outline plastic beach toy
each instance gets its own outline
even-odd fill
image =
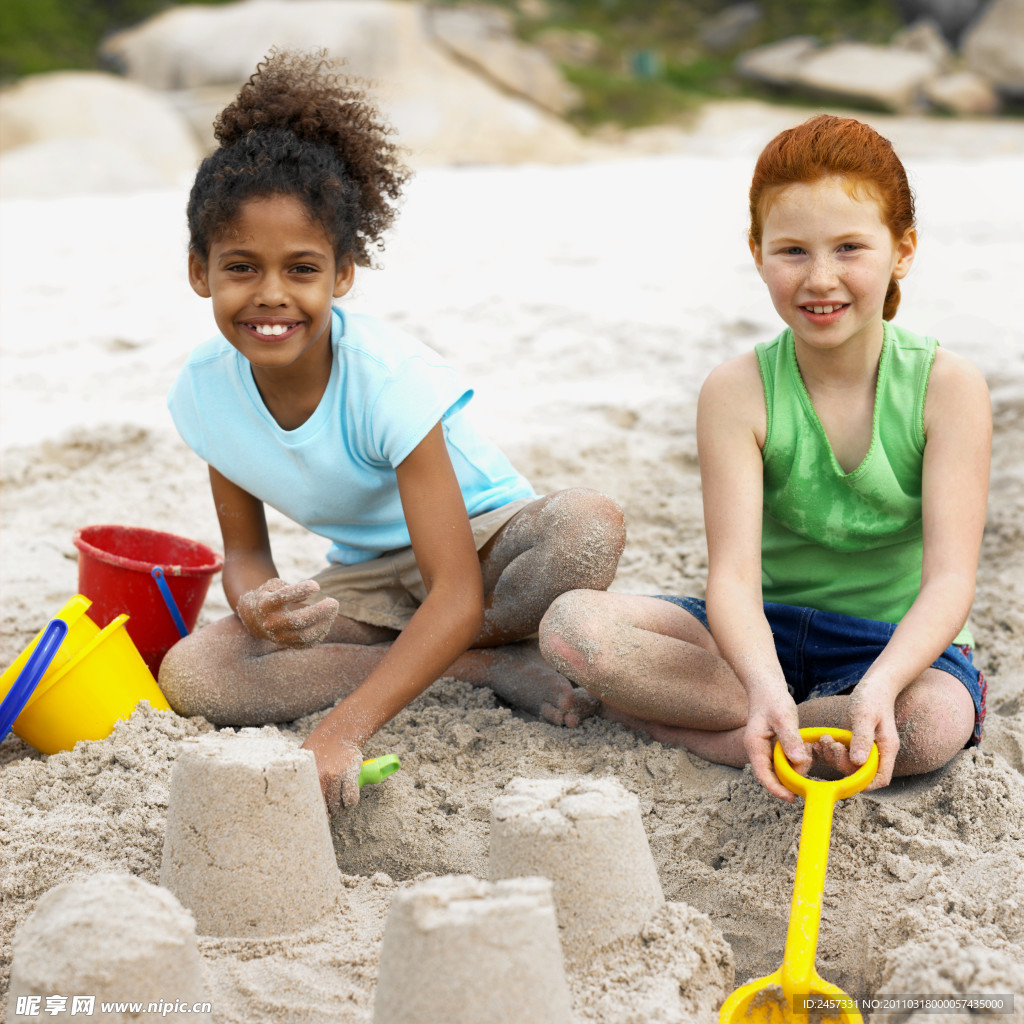
[[[78,577],[79,592],[91,599],[93,619],[103,627],[121,615],[128,616],[126,630],[155,678],[165,653],[195,626],[212,578],[222,567],[223,557],[204,544],[172,534],[145,528],[106,524],[83,527],[74,532],[73,541],[79,552]]]
[[[27,698],[12,727],[16,735],[46,755],[73,748],[78,741],[101,739],[109,735],[119,719],[128,719],[140,700],[146,699],[154,709],[168,709],[168,704],[124,626],[129,616],[120,615],[101,629],[87,613],[92,602],[80,593],[69,600],[54,617],[66,623],[67,634]],[[11,692],[45,636],[44,628],[0,676],[0,698]]]
[[[0,743],[4,739],[43,676],[68,633],[68,624],[60,618],[55,618],[49,622],[22,669],[0,705]]]
[[[151,573],[181,639],[189,635],[189,630],[182,616],[164,575],[162,567],[154,566]]]
[[[401,765],[397,755],[389,754],[364,761],[359,775],[358,784],[360,788],[365,785],[379,783],[400,769]]]
[[[720,1011],[719,1024],[780,1024],[837,1021],[847,1024],[861,1024],[862,1018],[853,999],[839,987],[822,979],[814,968],[834,806],[837,801],[862,791],[872,780],[878,768],[878,750],[874,743],[866,763],[851,775],[836,781],[809,779],[796,773],[777,742],[774,749],[774,768],[779,779],[791,792],[804,797],[805,803],[790,916],[782,966],[769,975],[742,985],[727,998]],[[849,731],[832,728],[807,728],[799,730],[805,742],[814,742],[827,734],[849,747],[853,735]],[[809,998],[808,1009],[802,1009],[802,999]]]

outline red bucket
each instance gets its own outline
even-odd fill
[[[205,545],[182,537],[149,529],[114,525],[96,525],[77,530],[72,540],[79,551],[79,592],[91,600],[90,617],[102,628],[119,615],[128,614],[126,630],[155,678],[165,654],[182,635],[152,573],[159,566],[188,632],[194,628],[213,575],[222,568],[222,557]]]

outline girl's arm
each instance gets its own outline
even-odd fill
[[[278,578],[272,556],[263,503],[209,466],[212,493],[221,530],[224,552],[222,582],[228,602],[252,636],[289,647],[305,647],[319,642],[326,634],[337,613],[338,605],[332,597],[313,605],[294,605],[319,591],[319,585],[310,579],[289,585]]]
[[[792,764],[803,771],[810,764],[809,754],[800,737],[796,707],[788,691],[763,608],[761,581],[761,539],[763,488],[762,449],[766,427],[766,411],[756,354],[750,353],[723,364],[711,373],[701,390],[698,406],[697,429],[708,553],[707,612],[714,640],[744,687],[748,698],[748,717],[744,742],[754,775],[769,792],[790,802],[796,798],[775,778],[771,759],[774,740],[778,739]]]
[[[428,593],[425,600],[372,673],[323,719],[302,745],[315,753],[324,795],[331,813],[358,800],[358,774],[361,758],[360,748],[374,733],[439,677],[474,640],[482,627],[484,603],[481,570],[461,491],[445,445],[440,422],[396,469],[399,491],[415,557]]]
[[[899,693],[923,673],[954,639],[966,621],[974,598],[977,567],[986,515],[992,431],[991,406],[987,387],[980,371],[967,360],[939,348],[931,372],[924,413],[926,441],[923,464],[923,556],[921,586],[917,597],[881,654],[855,689],[851,708],[853,728],[850,758],[857,765],[865,761],[873,739],[879,744],[880,763],[870,789],[889,784],[899,744],[892,707]]]

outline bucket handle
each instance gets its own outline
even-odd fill
[[[37,686],[67,634],[69,629],[68,624],[60,618],[55,618],[48,624],[26,663],[0,706],[0,742],[4,739]]]
[[[181,638],[188,636],[189,631],[182,617],[160,566],[156,566],[152,569],[151,574],[159,590],[161,595]]]

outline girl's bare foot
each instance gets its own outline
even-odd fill
[[[848,748],[842,743],[831,736],[826,734],[809,747],[815,762],[810,774],[814,777],[830,780],[834,780],[850,775],[861,767],[853,762],[850,758]]]
[[[549,666],[540,656],[537,640],[525,640],[496,647],[480,648],[468,650],[456,661],[447,674],[475,685],[486,685],[510,705],[533,714],[552,724],[573,727],[600,710],[600,702],[584,690],[577,688],[564,676]]]

